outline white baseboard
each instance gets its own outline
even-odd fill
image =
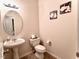
[[[52,53],[48,51],[46,52],[53,56],[57,58],[57,59],[61,59],[61,58]]]
[[[21,58],[28,55],[32,53],[32,51],[28,52],[20,56],[20,58]]]

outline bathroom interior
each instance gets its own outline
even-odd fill
[[[78,13],[79,15],[78,8],[78,0],[0,0],[0,59],[79,59],[79,42],[78,37],[79,39],[79,33],[78,28],[79,30],[79,26]]]

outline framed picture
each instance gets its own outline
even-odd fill
[[[60,6],[60,14],[70,13],[71,11],[71,1],[68,2],[61,5]]]
[[[50,20],[55,19],[57,19],[58,14],[57,11],[58,10],[53,10],[55,11],[50,12]]]

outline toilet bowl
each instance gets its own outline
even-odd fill
[[[35,45],[35,50],[40,53],[44,53],[46,50],[46,48],[42,45],[37,45],[36,47]]]
[[[46,52],[46,48],[42,45],[40,45],[40,38],[33,38],[35,39],[30,39],[30,43],[34,48],[36,52],[35,53],[36,57],[39,59],[44,59],[44,52]]]
[[[41,45],[36,45],[38,46],[35,46],[36,53],[35,54],[38,59],[44,59],[44,52],[46,52],[46,48],[45,47]]]

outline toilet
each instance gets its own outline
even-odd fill
[[[40,45],[40,38],[33,38],[35,39],[31,38],[30,41],[30,43],[34,48],[36,52],[35,51],[35,56],[39,59],[44,59],[44,52],[46,52],[46,48],[42,45]]]

